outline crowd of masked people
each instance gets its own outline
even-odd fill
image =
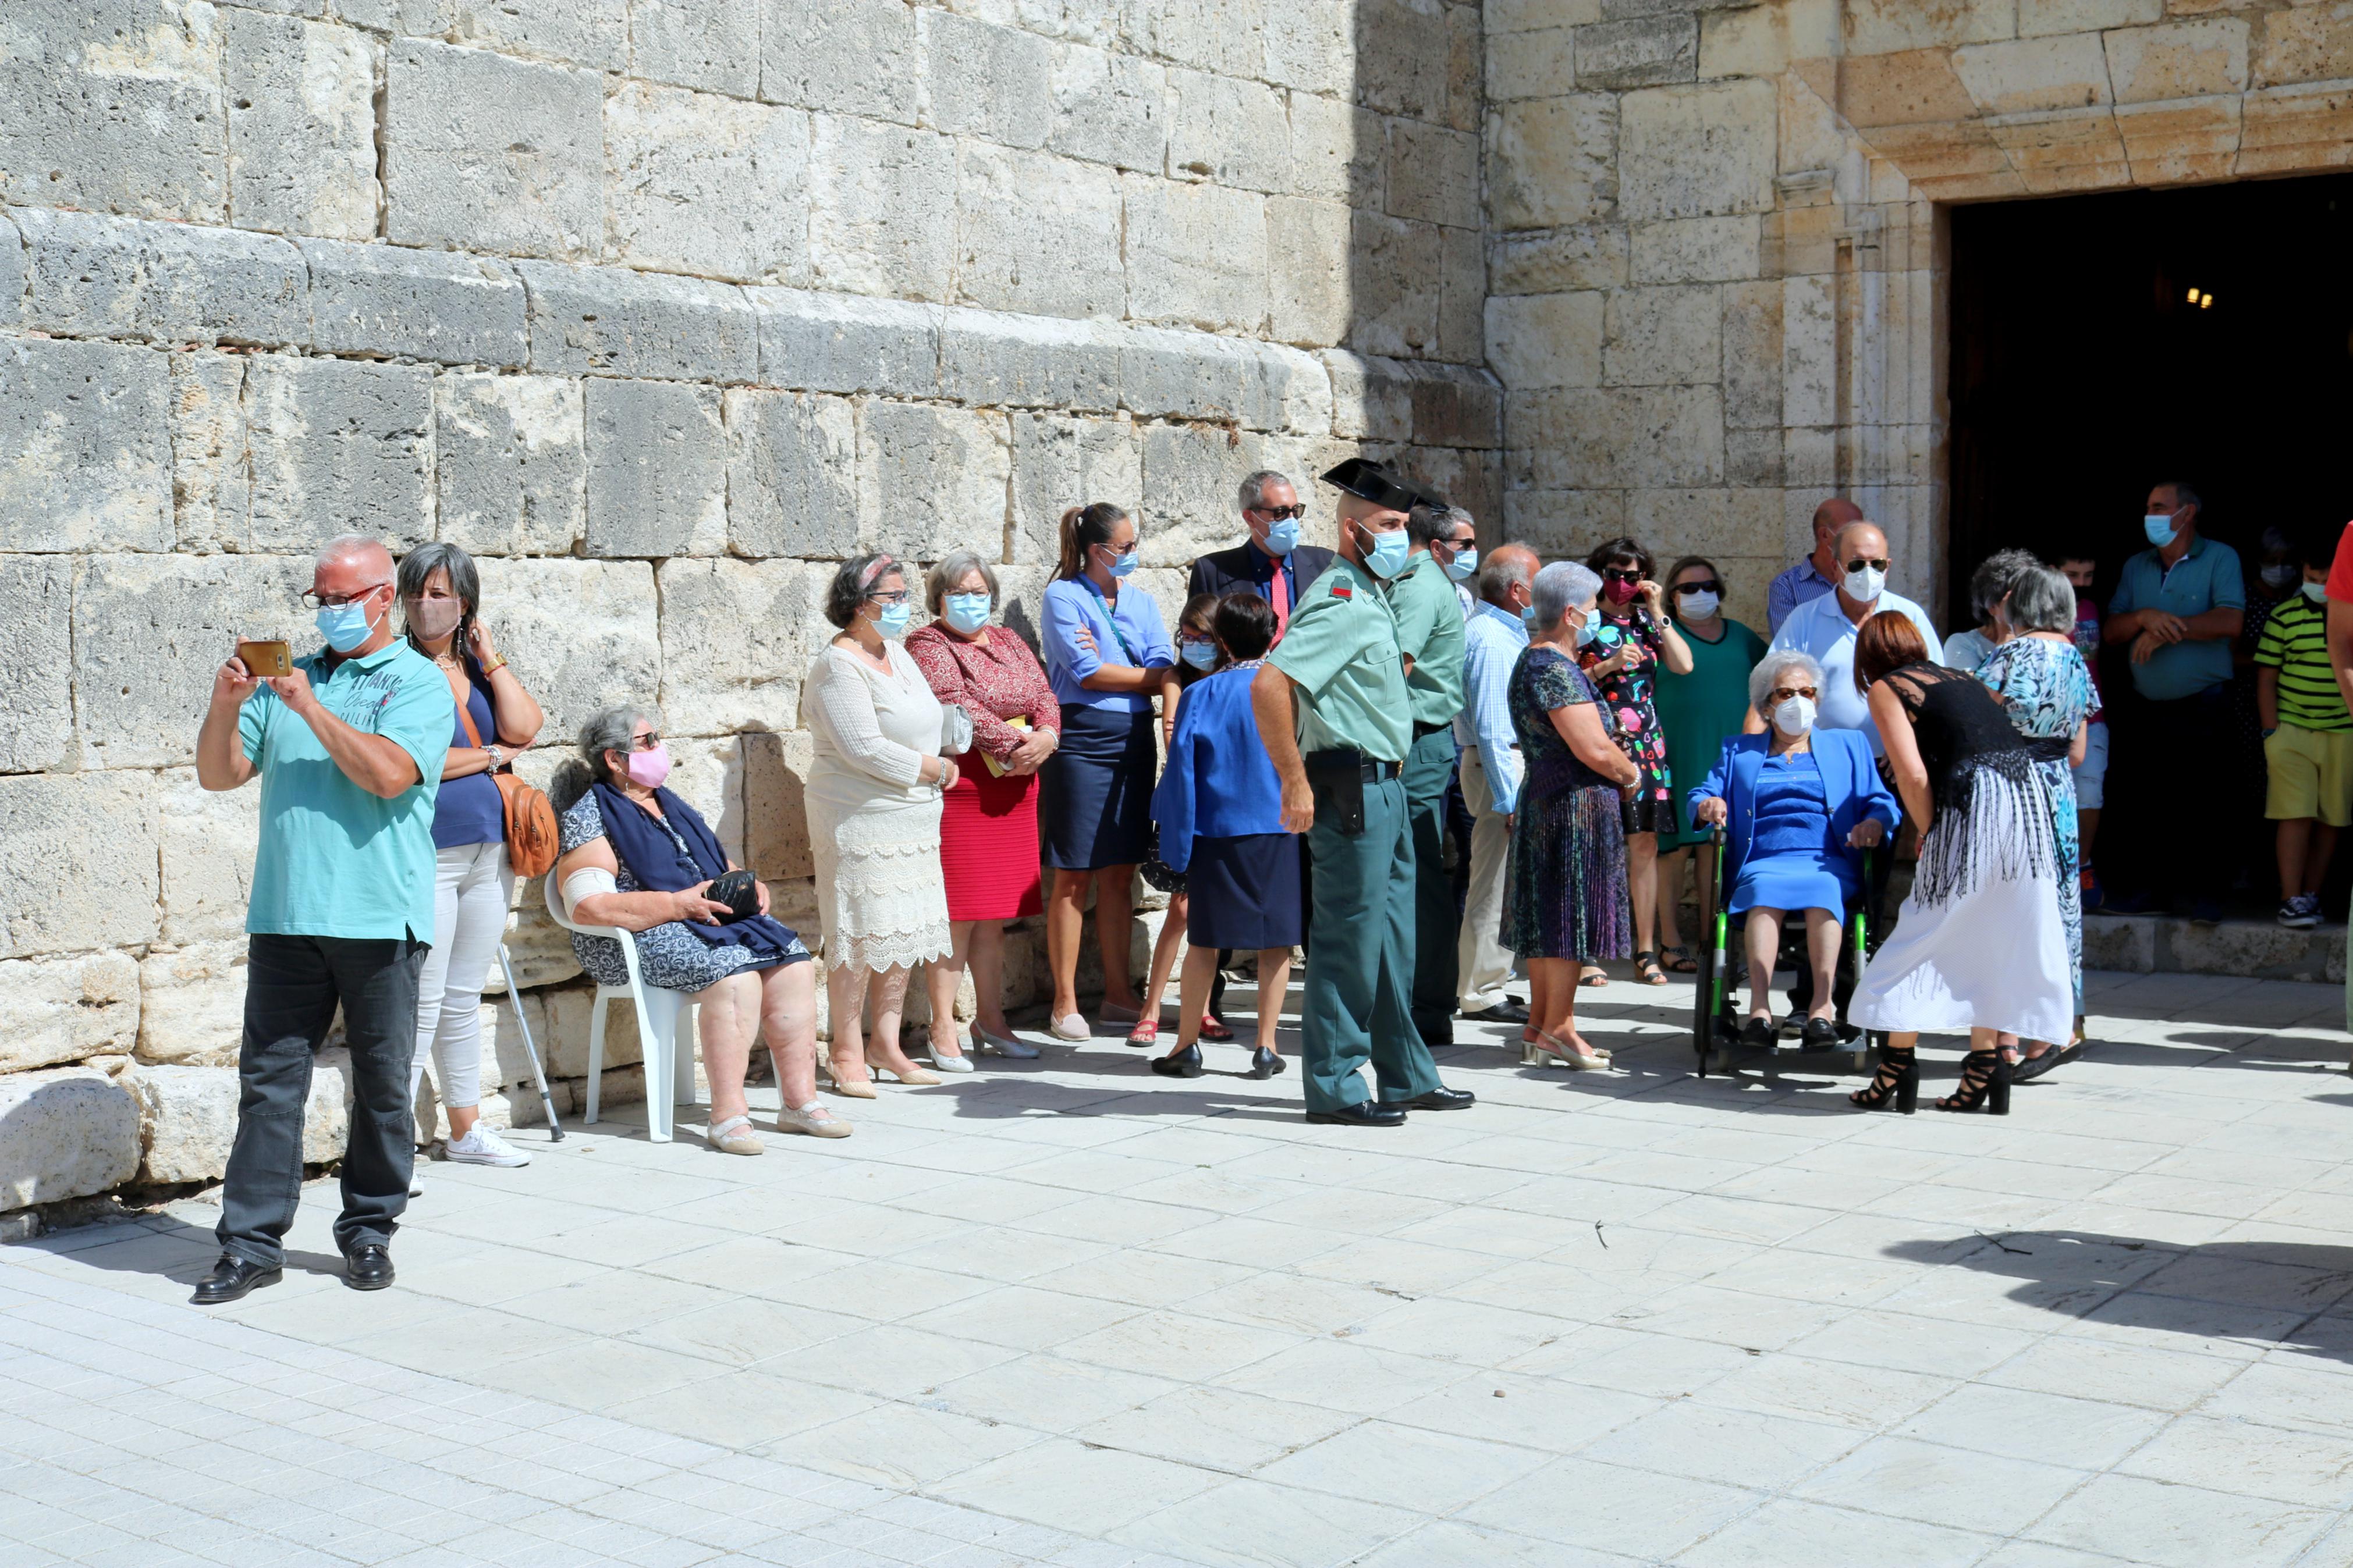
[[[1271,470],[1239,481],[1240,542],[1197,559],[1175,627],[1137,584],[1138,521],[1107,501],[1070,507],[1031,638],[1014,629],[992,564],[959,550],[928,566],[877,551],[839,563],[821,605],[832,633],[800,682],[798,721],[814,741],[804,788],[821,940],[804,942],[680,790],[652,692],[593,713],[554,795],[548,881],[584,969],[603,985],[665,987],[696,1002],[713,1151],[761,1153],[744,1088],[764,1042],[781,1093],[776,1130],[831,1139],[852,1131],[818,1089],[853,1100],[975,1070],[975,1056],[1037,1057],[1003,1014],[1006,921],[1043,913],[1052,986],[1043,1033],[1077,1043],[1109,1026],[1166,1077],[1197,1078],[1227,1041],[1246,1077],[1285,1072],[1276,1026],[1303,948],[1299,1078],[1310,1121],[1370,1127],[1473,1105],[1433,1064],[1459,1018],[1518,1026],[1522,1059],[1606,1072],[1611,1053],[1577,1028],[1575,1000],[1625,960],[1638,985],[1694,968],[1677,915],[1683,885],[1722,889],[1753,980],[1742,1037],[1831,1044],[1845,1026],[1887,1032],[1879,1074],[1855,1102],[1912,1110],[1919,1031],[1970,1035],[1955,1109],[2006,1108],[2008,1083],[2061,1060],[2080,1014],[2081,917],[2108,739],[2088,649],[2129,645],[2137,729],[2116,721],[2116,750],[2167,743],[2179,778],[2222,725],[2244,595],[2232,552],[2197,537],[2195,496],[2170,485],[2105,614],[2078,595],[2095,562],[1997,556],[1973,582],[1981,626],[1945,646],[1919,606],[1891,590],[1887,538],[1846,500],[1821,506],[1811,555],[1772,581],[1762,634],[1725,614],[1735,585],[1703,556],[1660,563],[1630,537],[1551,564],[1517,542],[1479,551],[1473,518],[1418,481],[1361,458],[1334,468],[1313,493]],[[480,1120],[480,999],[512,905],[525,796],[511,764],[542,731],[543,713],[498,647],[474,563],[448,542],[393,557],[378,541],[346,536],[321,551],[308,595],[324,646],[277,675],[224,662],[197,741],[199,782],[216,791],[261,780],[237,1129],[224,1190],[220,1260],[196,1300],[226,1302],[276,1276],[296,1204],[311,1062],[340,1009],[355,1085],[337,1237],[356,1288],[390,1283],[389,1237],[413,1188],[415,1101],[428,1069],[448,1120],[448,1160],[513,1166],[530,1158]],[[2345,713],[2312,679],[2308,600],[2284,593],[2254,654],[2275,757],[2274,787],[2305,876],[2343,824]],[[1892,933],[1857,977],[1836,973],[1845,912],[1883,891],[1899,832],[1916,846],[1916,871]],[[1141,983],[1130,967],[1131,893],[1139,878],[1168,894],[1168,913]],[[1791,1016],[1776,1023],[1767,990],[1785,926],[1804,933]],[[1222,1017],[1228,967],[1252,963],[1259,1001],[1245,1042]],[[920,1063],[902,1041],[908,991],[922,971],[931,1014]],[[1079,1000],[1090,909],[1103,984],[1092,1019]],[[1302,542],[1313,494],[1333,508],[1332,548]],[[815,996],[821,969],[831,1029],[820,1060]]]

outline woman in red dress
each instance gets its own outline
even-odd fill
[[[1039,1052],[1012,1035],[1002,1012],[1004,921],[1039,913],[1041,906],[1036,773],[1060,742],[1060,712],[1044,671],[1029,646],[1011,628],[991,623],[1000,593],[992,567],[968,550],[947,554],[927,575],[928,603],[936,619],[907,636],[905,646],[943,704],[961,708],[972,721],[973,748],[957,760],[959,779],[944,797],[941,851],[954,947],[949,958],[928,964],[934,1061],[945,1071],[969,1071],[970,1064],[955,1037],[954,1004],[967,963],[972,970],[976,999],[973,1040],[977,1048],[1023,1059]]]

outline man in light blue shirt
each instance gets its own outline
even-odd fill
[[[1514,960],[1499,941],[1504,869],[1523,765],[1507,702],[1510,677],[1529,640],[1523,611],[1532,605],[1532,582],[1540,563],[1533,549],[1509,542],[1485,554],[1477,575],[1480,600],[1465,627],[1464,705],[1454,720],[1463,800],[1472,820],[1468,885],[1457,946],[1459,1014],[1476,1021],[1523,1024],[1529,1018],[1526,1006],[1505,994]]]
[[[1884,751],[1864,694],[1855,689],[1853,675],[1855,641],[1861,625],[1873,614],[1892,610],[1902,614],[1922,633],[1930,662],[1943,662],[1942,644],[1926,612],[1917,604],[1884,589],[1890,555],[1884,533],[1869,521],[1856,521],[1842,527],[1833,537],[1834,555],[1841,576],[1832,591],[1796,607],[1769,643],[1771,650],[1797,649],[1813,658],[1823,670],[1816,723],[1820,728],[1859,730],[1866,734],[1875,758],[1883,758]],[[1752,713],[1749,723],[1761,728],[1761,720]]]
[[[308,595],[327,647],[294,662],[290,675],[257,679],[236,656],[220,667],[196,743],[197,782],[215,792],[261,780],[260,827],[251,899],[237,1130],[224,1179],[219,1260],[194,1294],[197,1304],[224,1304],[278,1279],[300,1195],[304,1115],[315,1056],[341,1008],[354,1085],[335,1236],[353,1289],[378,1289],[393,1282],[388,1244],[408,1196],[414,1154],[410,1089],[420,967],[435,927],[434,808],[454,723],[455,700],[448,679],[395,633],[393,559],[379,541],[347,535],[322,550]]]
[[[1775,577],[1768,585],[1767,637],[1776,636],[1783,623],[1800,605],[1830,594],[1844,571],[1836,559],[1835,539],[1840,530],[1864,518],[1860,507],[1842,498],[1832,498],[1819,505],[1812,518],[1813,552]]]

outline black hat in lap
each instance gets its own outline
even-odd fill
[[[1409,510],[1417,504],[1444,508],[1449,504],[1442,495],[1420,482],[1399,476],[1379,462],[1359,458],[1347,459],[1322,475],[1321,479],[1359,498],[1398,510]]]

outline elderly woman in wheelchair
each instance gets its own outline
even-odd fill
[[[1801,1048],[1826,1048],[1839,1042],[1832,990],[1844,910],[1862,894],[1860,850],[1882,843],[1901,819],[1900,806],[1874,765],[1870,739],[1861,731],[1815,729],[1822,669],[1802,652],[1769,651],[1750,674],[1749,694],[1767,732],[1728,738],[1708,776],[1688,795],[1693,819],[1725,828],[1730,916],[1744,916],[1752,1005],[1739,1037],[1742,1046],[1768,1047],[1776,1037],[1768,995],[1784,916],[1802,910],[1813,981],[1813,1004],[1799,1037]]]

